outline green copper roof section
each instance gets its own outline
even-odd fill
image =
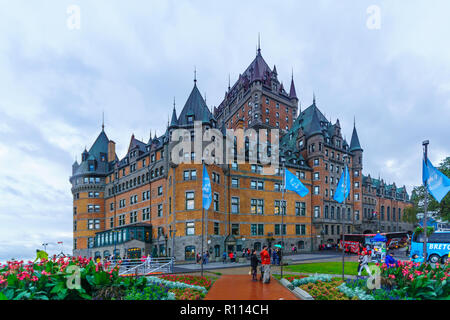
[[[108,150],[108,146],[109,140],[104,131],[102,130],[92,146],[89,151],[89,155],[94,157],[98,160],[100,160],[100,153],[107,154]]]
[[[204,122],[208,122],[213,119],[213,115],[211,113],[199,91],[196,84],[195,84],[182,110],[178,119],[178,125],[184,125],[188,124],[187,117],[189,115],[194,115],[194,121],[200,120]]]
[[[171,120],[170,125],[170,126],[174,126],[178,125],[178,119],[177,119],[175,106],[174,106]]]

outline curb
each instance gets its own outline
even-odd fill
[[[291,282],[290,282],[284,278],[280,279],[282,280],[278,280],[280,284],[281,284],[293,293],[298,299],[303,300],[314,300],[314,298],[305,291],[301,289],[298,287],[294,287]]]

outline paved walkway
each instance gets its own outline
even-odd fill
[[[244,275],[222,275],[213,285],[207,294],[204,300],[298,300],[296,296],[283,286],[275,279],[272,276],[269,284],[264,284],[259,281],[252,281],[250,275]]]

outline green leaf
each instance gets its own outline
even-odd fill
[[[0,300],[9,300],[7,296],[2,292],[0,292]]]

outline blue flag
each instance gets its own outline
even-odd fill
[[[433,166],[427,158],[427,164],[423,160],[423,179],[424,185],[426,182],[427,188],[430,193],[436,200],[439,204],[442,200],[450,190],[450,179]]]
[[[289,171],[289,170],[285,169],[285,188],[286,190],[290,190],[296,192],[299,196],[303,197],[307,195],[309,191],[296,176]]]
[[[350,192],[350,177],[349,173],[348,168],[346,165],[345,168],[341,175],[333,198],[336,202],[343,203],[345,199],[346,198],[347,198]],[[345,187],[344,185],[344,180],[345,181]]]
[[[204,209],[208,210],[212,201],[212,195],[211,184],[209,176],[205,165],[203,165],[203,173],[202,192],[202,204]]]

